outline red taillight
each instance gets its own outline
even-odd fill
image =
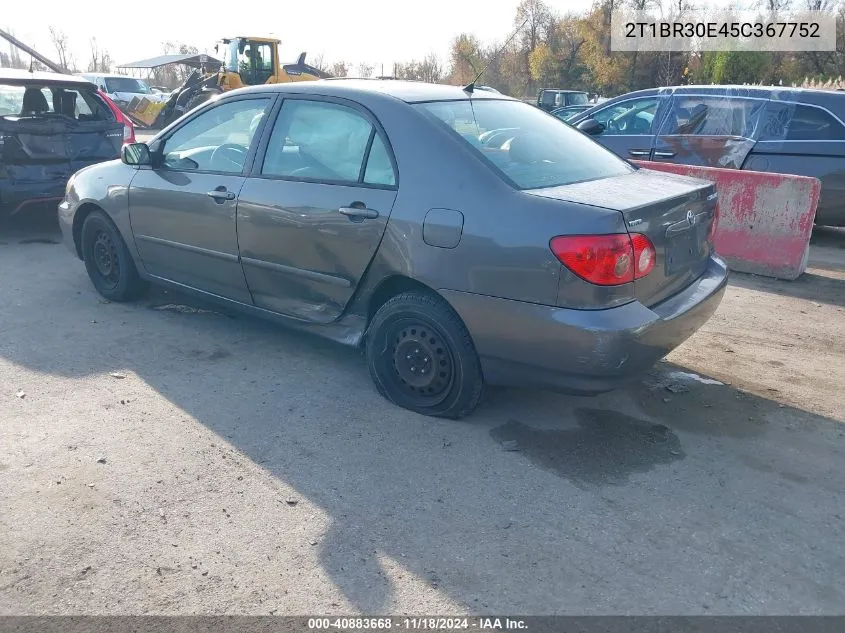
[[[127,144],[134,143],[136,142],[134,128],[134,126],[128,118],[124,118],[124,127],[123,142]]]
[[[634,251],[635,271],[635,280],[644,277],[650,273],[655,266],[656,256],[656,252],[654,246],[646,235],[635,233],[630,235]]]
[[[122,123],[124,127],[123,138],[123,143],[126,144],[136,142],[134,127],[131,121],[108,96],[103,91],[98,89],[97,92],[113,113],[116,120]]]
[[[612,286],[632,282],[636,278],[644,277],[653,269],[655,261],[655,250],[649,239],[641,234],[612,234],[602,235],[560,236],[553,238],[550,243],[551,249],[557,258],[574,273],[585,280],[598,285]]]

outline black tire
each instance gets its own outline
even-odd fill
[[[484,385],[480,363],[469,333],[458,315],[439,297],[409,290],[390,299],[376,312],[368,329],[365,353],[370,374],[380,394],[396,405],[424,415],[455,419],[468,415],[476,408],[482,397]]]
[[[82,254],[87,272],[96,290],[106,299],[117,302],[131,301],[143,296],[149,286],[139,275],[134,262],[119,232],[106,214],[100,211],[94,211],[85,218],[81,232]]]

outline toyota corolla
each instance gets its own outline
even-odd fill
[[[717,198],[712,183],[636,168],[561,121],[532,106],[492,92],[449,86],[378,80],[329,80],[254,87],[233,91],[185,115],[146,144],[125,145],[121,160],[86,168],[72,177],[58,212],[65,242],[84,263],[96,291],[113,302],[140,298],[149,282],[169,286],[362,349],[376,389],[393,403],[423,414],[456,418],[473,411],[486,384],[525,385],[578,393],[600,393],[634,379],[697,330],[716,310],[727,283],[727,268],[712,248]]]

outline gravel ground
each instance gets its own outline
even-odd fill
[[[358,352],[160,291],[133,305],[106,303],[93,291],[82,266],[60,244],[51,223],[19,222],[0,231],[0,614],[248,614],[409,613],[633,614],[845,614],[845,397],[845,272],[842,235],[831,231],[814,247],[809,274],[791,284],[736,274],[720,309],[704,328],[632,388],[593,398],[496,389],[472,418],[459,422],[432,420],[395,408],[376,395]]]

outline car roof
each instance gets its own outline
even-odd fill
[[[785,100],[803,97],[831,97],[840,98],[845,92],[821,89],[781,86],[715,85],[685,85],[643,89],[623,94],[611,99],[629,98],[639,96],[646,96],[660,94],[684,94],[707,93],[723,96],[743,96],[777,100]]]
[[[73,75],[40,71],[30,72],[26,70],[6,68],[0,68],[0,82],[8,84],[24,85],[31,84],[73,84],[83,86],[92,86],[92,84],[84,78]]]
[[[264,84],[243,89],[235,92],[278,92],[300,93],[351,98],[393,98],[409,103],[433,101],[469,100],[470,96],[462,87],[449,85],[410,81],[394,80],[333,78],[320,80],[284,83],[280,84]],[[472,93],[471,98],[475,100],[515,100],[505,95],[479,89]]]
[[[83,77],[110,78],[124,78],[135,79],[142,82],[145,80],[142,79],[131,77],[127,75],[123,75],[114,73],[88,72],[82,72],[77,75]]]

